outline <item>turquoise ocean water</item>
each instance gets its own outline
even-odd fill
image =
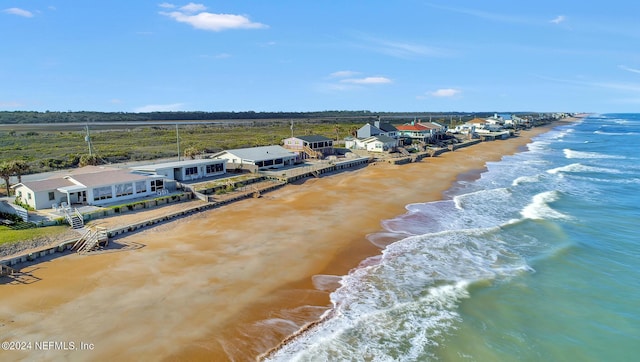
[[[287,345],[274,356],[273,360],[326,361],[429,361],[640,361],[640,114],[604,114],[591,116],[579,122],[560,126],[538,137],[521,152],[487,165],[488,170],[477,180],[458,183],[443,201],[407,205],[407,214],[382,222],[386,231],[368,236],[371,242],[385,248],[381,256],[369,260],[341,280],[341,286],[331,296],[334,307],[322,322]]]

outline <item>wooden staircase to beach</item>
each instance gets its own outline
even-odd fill
[[[311,158],[322,158],[322,153],[320,152],[315,151],[309,147],[308,146],[304,146],[303,149],[304,153],[305,153]]]
[[[74,207],[73,212],[69,210],[64,210],[64,212],[65,218],[70,225],[72,229],[80,229],[84,227],[84,221],[83,217],[76,208],[75,209]]]
[[[412,155],[405,149],[407,148],[401,147],[397,147],[397,150],[404,156],[408,156]]]
[[[0,277],[5,276],[10,276],[16,273],[18,272],[14,269],[6,265],[2,264],[0,264]]]
[[[78,253],[84,254],[94,250],[103,245],[106,246],[108,243],[108,236],[105,228],[98,227],[94,230],[88,229],[83,235],[72,247],[72,250],[74,250]]]

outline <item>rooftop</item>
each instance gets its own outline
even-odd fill
[[[245,160],[258,161],[271,160],[269,159],[292,157],[296,157],[296,154],[287,150],[281,146],[277,145],[268,146],[245,148],[228,150],[218,153],[216,157],[221,155],[225,153],[231,154],[237,157]]]
[[[292,138],[297,138],[307,142],[321,142],[332,141],[332,139],[324,136],[318,135],[308,135],[304,136],[297,136]]]
[[[174,168],[194,166],[205,165],[216,163],[226,162],[226,160],[214,159],[197,159],[193,160],[186,160],[153,164],[144,165],[131,167],[131,169],[138,170],[150,170],[154,171],[159,169],[170,168]]]

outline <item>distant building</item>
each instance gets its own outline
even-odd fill
[[[225,174],[226,172],[226,164],[227,160],[217,159],[200,159],[196,160],[188,160],[164,163],[145,165],[132,167],[133,170],[148,173],[162,175],[167,179],[179,181],[188,181]]]
[[[236,166],[244,164],[254,165],[261,169],[280,168],[294,164],[298,158],[297,154],[288,150],[281,146],[275,145],[270,146],[254,147],[229,150],[223,151],[214,155],[213,158],[218,159],[224,159]]]
[[[99,205],[121,201],[129,199],[154,195],[165,188],[164,176],[156,175],[145,175],[122,169],[92,166],[88,166],[72,171],[63,177],[57,176],[52,178],[35,181],[24,181],[13,186],[16,195],[24,203],[36,209],[44,209],[63,204],[72,205]]]

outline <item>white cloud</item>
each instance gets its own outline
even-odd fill
[[[8,8],[2,11],[5,13],[20,16],[30,18],[34,16],[32,12],[23,9],[17,8]]]
[[[190,3],[178,9],[180,11],[164,12],[160,12],[160,14],[172,18],[176,21],[189,24],[197,29],[213,31],[221,31],[231,29],[256,29],[267,28],[267,25],[251,21],[247,16],[231,14],[220,14],[205,12],[206,8],[203,4]]]
[[[638,69],[630,68],[626,66],[622,65],[620,65],[619,68],[626,71],[634,73],[636,73],[640,74],[640,70]]]
[[[330,74],[330,77],[333,78],[341,78],[352,77],[361,73],[358,72],[345,70],[346,71],[337,71]]]
[[[202,4],[190,3],[186,5],[181,7],[180,6],[180,10],[187,13],[194,13],[201,12],[207,9],[207,7]]]
[[[449,97],[453,97],[462,93],[461,90],[450,88],[443,88],[430,92],[428,92],[427,95],[433,97],[442,97],[440,98]],[[421,99],[426,98],[423,96],[418,96],[417,98]]]
[[[392,83],[392,80],[388,78],[384,77],[366,77],[364,78],[351,78],[343,79],[339,82],[343,83],[358,84],[362,85],[377,84],[383,84]]]
[[[563,15],[560,15],[558,16],[549,22],[556,24],[559,24],[565,21],[566,19],[567,18]]]
[[[184,103],[172,103],[174,104],[154,105],[147,105],[134,109],[134,112],[140,113],[153,112],[163,112],[176,111],[180,111],[184,105]]]
[[[157,6],[168,9],[172,9],[176,7],[175,5],[170,3],[165,2],[160,4]]]

